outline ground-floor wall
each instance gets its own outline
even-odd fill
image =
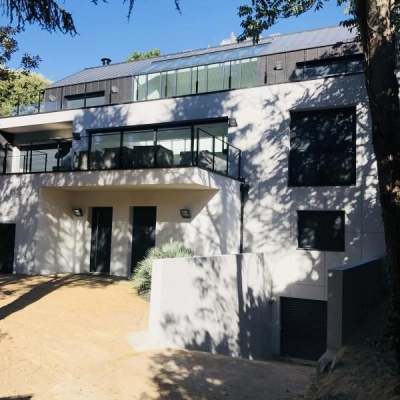
[[[272,281],[269,267],[263,254],[240,254],[209,257],[201,257],[160,260],[156,260],[153,265],[149,330],[159,341],[159,345],[196,350],[251,359],[265,359],[270,357],[272,348],[271,343],[274,339],[273,331],[279,331],[279,325],[273,323],[277,320],[275,300],[272,296]],[[279,341],[275,346],[279,346]]]
[[[179,175],[176,170],[168,179],[168,172],[164,171],[163,181],[152,174],[153,181],[144,179],[140,171],[107,172],[79,173],[0,176],[1,188],[0,223],[15,223],[16,227],[13,273],[49,274],[65,272],[82,273],[90,271],[90,265],[93,210],[99,207],[112,207],[110,274],[125,276],[131,274],[132,218],[134,207],[152,206],[156,208],[155,239],[156,246],[172,239],[192,248],[197,255],[238,253],[240,244],[240,182],[193,168]],[[183,219],[179,210],[184,208],[190,210],[191,218]],[[72,208],[80,208],[84,216],[78,217],[73,214]],[[191,181],[184,183],[189,175]]]

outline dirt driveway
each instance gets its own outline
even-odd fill
[[[124,279],[91,276],[69,275],[54,277],[4,276],[0,277],[0,399],[73,400],[178,399],[261,399],[265,400],[283,399],[299,393],[304,389],[313,370],[309,367],[271,363],[253,362],[187,351],[159,350],[136,352],[128,343],[127,338],[133,331],[147,331],[149,304],[133,294],[128,282]]]

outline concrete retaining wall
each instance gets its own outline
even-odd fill
[[[159,339],[160,344],[170,347],[191,349],[250,359],[267,359],[271,354],[271,331],[273,303],[269,303],[272,287],[271,275],[263,254],[242,254],[240,255],[226,255],[205,258],[201,257],[174,259],[156,260],[153,265],[152,288],[150,312],[150,332]]]

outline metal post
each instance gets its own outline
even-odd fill
[[[191,165],[194,165],[194,146],[195,136],[194,131],[194,127],[192,124],[191,129]]]
[[[198,166],[199,154],[199,134],[200,128],[197,128],[197,147],[196,151],[197,149],[196,156],[196,164],[194,165]]]
[[[213,155],[212,169],[214,172],[215,168],[215,136],[211,136],[213,137],[212,155]]]
[[[242,151],[238,150],[239,151],[239,155],[238,170],[238,179],[242,178],[241,177],[241,158],[242,160],[241,152]]]
[[[3,164],[3,173],[4,175],[7,171],[7,157],[8,147],[8,143],[6,143],[5,146],[5,150]]]
[[[29,168],[29,172],[32,172],[32,157],[33,153],[32,155],[33,149],[33,142],[31,142],[30,149],[30,155]]]

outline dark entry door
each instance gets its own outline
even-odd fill
[[[12,274],[13,272],[14,253],[15,237],[15,230],[16,224],[0,224],[0,274]]]
[[[150,206],[146,207],[133,207],[133,222],[132,245],[131,272],[135,269],[137,263],[143,259],[148,249],[155,246],[156,213],[156,207]]]
[[[317,360],[323,355],[326,350],[327,342],[327,301],[322,301],[294,298],[280,297],[281,307],[281,356],[287,356],[297,358],[312,360]]]
[[[90,262],[90,272],[110,273],[111,242],[112,224],[112,207],[97,207],[92,209],[92,228]]]

